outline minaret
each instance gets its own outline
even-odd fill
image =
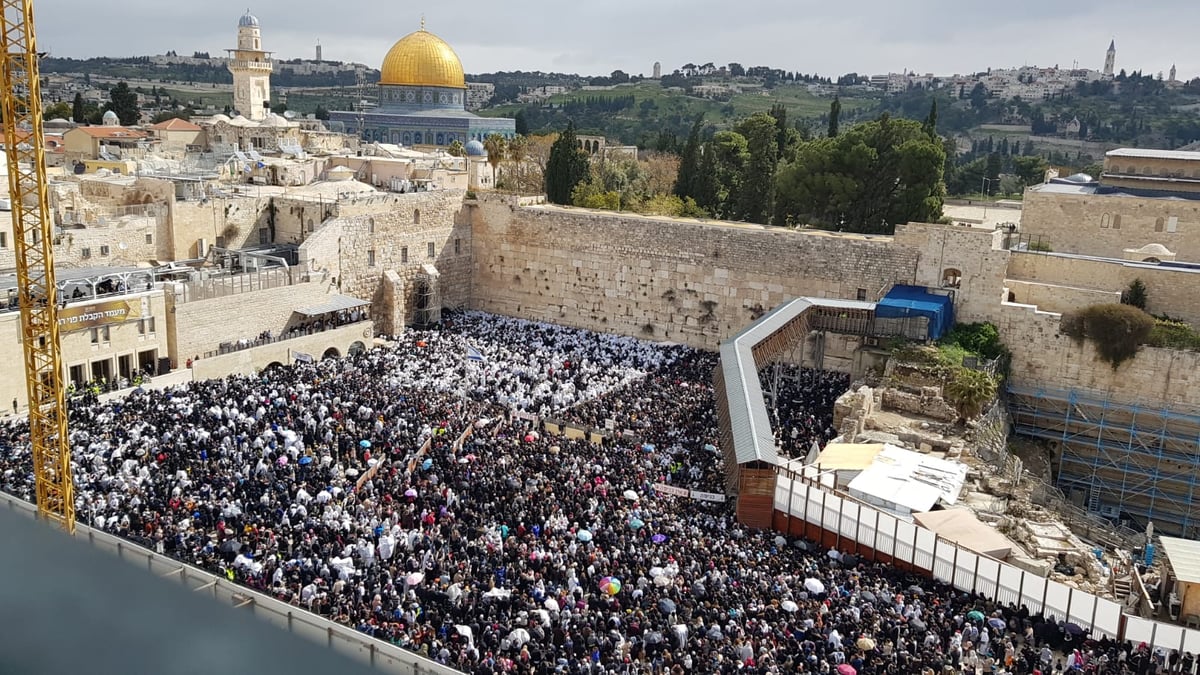
[[[245,118],[254,121],[263,120],[270,111],[270,75],[273,67],[270,53],[262,50],[260,30],[258,20],[248,11],[239,19],[237,48],[228,50],[229,54],[228,68],[233,76],[233,108]]]
[[[1169,73],[1169,77],[1168,82],[1175,83],[1177,80],[1177,72],[1175,64],[1172,64]]]
[[[1106,54],[1104,69],[1103,74],[1110,77],[1114,75],[1115,71],[1115,59],[1116,53],[1115,44],[1115,40],[1112,40]]]
[[[315,61],[319,63],[322,62],[322,48],[319,39],[316,44],[315,55]]]

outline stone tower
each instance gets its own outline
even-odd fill
[[[322,48],[320,43],[318,39],[315,50],[315,61],[319,63],[322,62]]]
[[[273,67],[270,53],[262,50],[260,29],[258,19],[247,11],[239,20],[237,48],[228,50],[229,54],[228,68],[233,76],[233,108],[245,118],[254,121],[261,121],[270,111],[270,77]]]
[[[661,79],[661,63],[656,61],[653,65],[653,79]]]
[[[1115,59],[1116,55],[1115,40],[1110,41],[1110,45],[1106,53],[1105,63],[1104,65],[1103,74],[1112,77],[1115,73]]]
[[[1172,83],[1177,82],[1177,70],[1175,64],[1172,64],[1171,68],[1170,68],[1168,81]]]

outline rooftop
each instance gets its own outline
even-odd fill
[[[131,128],[108,126],[83,126],[67,132],[80,131],[94,138],[111,139],[128,139],[133,140],[147,138],[148,136],[145,132]]]
[[[148,128],[155,130],[178,131],[200,131],[202,128],[198,125],[186,120],[178,118],[172,118],[153,125]]]
[[[1150,149],[1136,148],[1120,148],[1106,152],[1106,157],[1145,158],[1182,160],[1193,161],[1200,161],[1200,152],[1173,150]]]
[[[1175,578],[1179,581],[1187,583],[1200,583],[1200,541],[1162,536],[1160,540],[1166,556],[1175,574]]]

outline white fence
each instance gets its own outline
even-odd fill
[[[1037,575],[987,556],[972,552],[938,536],[934,532],[869,506],[837,495],[803,477],[781,473],[778,477],[774,502],[776,529],[807,537],[839,550],[926,574],[966,592],[975,592],[993,600],[1015,606],[1024,605],[1032,612],[1077,624],[1097,638],[1103,635],[1181,652],[1200,653],[1200,631],[1125,614],[1121,605]]]
[[[251,612],[254,616],[311,641],[329,647],[350,658],[369,665],[382,672],[400,675],[461,675],[459,671],[323,618],[199,569],[184,564],[112,535],[78,524],[74,536],[140,567],[157,576],[175,579],[194,592],[202,593],[236,609]],[[0,506],[33,517],[36,513],[34,506],[11,495],[0,492]],[[101,578],[96,583],[105,583]]]

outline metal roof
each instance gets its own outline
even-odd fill
[[[777,465],[780,461],[764,398],[753,351],[754,347],[782,329],[810,308],[854,309],[873,310],[876,303],[858,301],[810,298],[796,298],[777,306],[720,346],[720,359],[733,442],[733,451],[739,465],[754,462],[762,462]]]
[[[297,313],[309,316],[313,316],[345,310],[363,306],[371,303],[353,297],[337,294],[331,296],[322,304],[295,310]]]
[[[1200,541],[1164,536],[1159,538],[1166,556],[1175,574],[1177,580],[1186,583],[1200,583]]]
[[[1135,148],[1119,148],[1107,152],[1106,157],[1152,158],[1200,161],[1200,152],[1190,151]]]

